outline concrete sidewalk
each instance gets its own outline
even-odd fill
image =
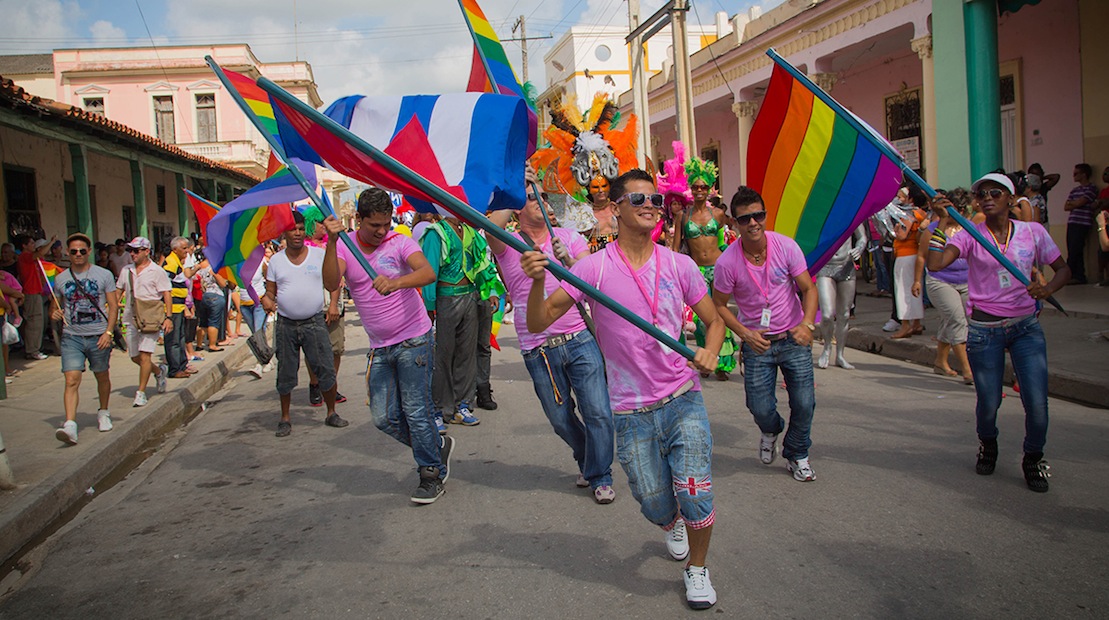
[[[1040,317],[1048,345],[1049,394],[1100,408],[1109,408],[1109,376],[1105,371],[1109,363],[1109,306],[1109,289],[1087,286],[1065,287],[1056,297],[1068,313],[1068,317],[1048,305]],[[924,323],[926,330],[924,334],[901,340],[889,339],[890,334],[882,331],[883,324],[889,319],[892,303],[889,297],[874,297],[875,285],[859,282],[856,304],[856,319],[852,321],[847,343],[850,348],[858,349],[931,367],[934,361],[937,343],[934,338],[939,326],[938,310],[926,308]],[[1007,372],[1007,385],[1012,383],[1011,364]],[[813,350],[819,355],[822,346],[816,343]],[[950,379],[960,383],[961,376]],[[957,365],[952,355],[952,368]]]
[[[8,399],[0,402],[0,429],[17,488],[0,492],[0,558],[6,561],[67,511],[79,503],[88,490],[141,449],[145,443],[159,436],[167,426],[179,423],[222,387],[235,368],[252,356],[245,338],[238,338],[221,353],[204,353],[206,360],[192,363],[200,372],[185,380],[170,379],[167,393],[158,395],[153,377],[146,388],[150,404],[141,408],[131,407],[138,381],[138,368],[122,350],[113,350],[110,371],[112,382],[110,405],[114,428],[105,434],[97,431],[96,411],[98,403],[95,377],[87,371],[82,378],[77,419],[79,444],[70,447],[55,438],[54,433],[64,420],[63,398],[64,380],[57,355],[38,362],[25,362],[13,353],[12,366],[23,371],[8,387]],[[163,351],[160,346],[155,358],[160,359]]]

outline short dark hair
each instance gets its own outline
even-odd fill
[[[17,234],[12,240],[14,247],[22,251],[22,247],[29,241],[33,239],[30,235],[24,234]]]
[[[731,199],[729,207],[732,217],[736,217],[738,209],[742,208],[755,203],[763,204],[765,206],[763,199],[759,193],[753,189],[747,186],[739,186],[736,192]]]
[[[1034,162],[1027,167],[1030,172],[1033,168],[1038,169],[1042,172],[1043,172],[1043,168],[1041,164],[1037,162]]]
[[[294,209],[292,213],[294,222],[294,224],[305,224],[306,222],[305,218],[302,212],[298,210]]]
[[[117,238],[114,243],[114,245],[121,245],[126,243],[126,241],[125,240],[121,238]]]
[[[361,192],[358,197],[357,204],[357,214],[359,219],[363,219],[378,214],[385,214],[391,217],[393,210],[392,200],[386,191],[375,187],[371,187]]]
[[[927,206],[929,202],[929,199],[926,193],[914,183],[908,183],[906,186],[910,199],[913,205],[918,208],[923,208]]]
[[[632,181],[646,181],[654,184],[656,180],[647,172],[638,168],[634,168],[617,177],[611,182],[610,189],[610,198],[621,198],[625,193],[625,189],[627,184]]]
[[[1082,171],[1085,176],[1089,179],[1093,177],[1093,171],[1091,166],[1087,163],[1080,163],[1075,165],[1075,169]]]

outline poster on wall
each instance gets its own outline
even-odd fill
[[[921,170],[920,151],[920,140],[919,136],[913,136],[889,141],[900,154],[901,154],[909,168],[916,170]]]

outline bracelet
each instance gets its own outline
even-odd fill
[[[929,250],[931,252],[941,252],[941,253],[945,250],[942,248],[930,247]]]

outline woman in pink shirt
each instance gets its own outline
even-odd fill
[[[976,470],[979,475],[993,474],[998,454],[997,412],[1001,402],[1005,365],[1004,353],[1008,349],[1016,376],[1020,383],[1026,430],[1022,468],[1027,485],[1035,492],[1048,492],[1047,465],[1043,458],[1048,422],[1046,341],[1037,318],[1041,300],[1051,296],[1069,281],[1070,271],[1051,237],[1041,224],[1011,220],[1009,210],[1014,200],[1014,188],[1010,179],[1003,174],[989,173],[972,185],[976,205],[987,217],[974,227],[1023,273],[1029,276],[1031,284],[1024,286],[997,261],[988,250],[969,235],[958,235],[948,239],[946,246],[930,248],[928,255],[929,271],[940,271],[962,256],[968,263],[968,293],[971,310],[967,343],[967,354],[975,381],[977,430],[980,441]],[[1049,264],[1055,272],[1051,281],[1043,285],[1034,265]]]

